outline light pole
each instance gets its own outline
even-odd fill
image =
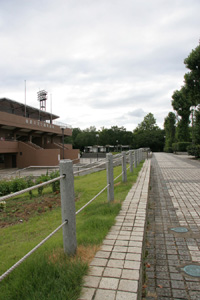
[[[117,153],[118,151],[118,140],[116,140],[117,146]]]
[[[98,142],[99,134],[96,134],[97,142],[97,162],[98,160]]]

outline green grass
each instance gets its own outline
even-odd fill
[[[78,250],[76,256],[71,258],[63,254],[62,233],[62,229],[58,232],[14,271],[0,283],[0,299],[8,300],[59,299],[77,299],[81,290],[82,277],[87,273],[89,259],[94,255],[95,250],[102,242],[111,227],[115,222],[115,218],[120,211],[121,205],[132,185],[136,181],[138,173],[142,165],[141,163],[138,168],[134,169],[134,173],[127,172],[127,183],[121,183],[121,176],[115,183],[115,200],[111,203],[107,203],[107,191],[105,191],[87,207],[77,215],[76,221]],[[58,207],[39,215],[34,215],[26,222],[1,229],[0,244],[0,275],[10,267],[57,227],[61,224],[61,209]],[[100,190],[106,186],[106,171],[103,171],[75,178],[76,211],[97,194]],[[121,173],[121,167],[114,168],[114,177]]]

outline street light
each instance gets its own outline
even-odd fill
[[[117,146],[117,153],[118,151],[118,140],[116,140]]]
[[[98,160],[98,142],[99,134],[96,134],[97,142],[97,162]]]

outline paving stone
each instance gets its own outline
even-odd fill
[[[120,278],[122,273],[122,269],[116,268],[112,268],[106,267],[108,268],[105,268],[103,275],[105,277]]]
[[[135,293],[126,292],[118,291],[117,293],[116,300],[137,300],[138,298],[137,299],[137,294]]]
[[[118,290],[130,292],[133,292],[137,293],[138,289],[138,283],[135,279],[135,281],[131,280],[121,279],[119,283],[119,285]]]
[[[115,300],[116,295],[116,291],[110,290],[98,289],[95,295],[95,296],[94,300]]]
[[[135,280],[139,280],[139,270],[133,270],[123,269],[122,272],[121,278],[126,279],[130,279],[128,280],[132,279]]]
[[[103,277],[100,282],[99,288],[104,289],[117,290],[119,282],[119,279],[115,278]]]
[[[91,266],[89,271],[89,275],[92,276],[102,276],[104,269],[104,267],[99,267]]]

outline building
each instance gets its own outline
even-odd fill
[[[59,118],[58,116],[40,109],[35,108],[6,98],[0,98],[0,168],[24,168],[30,166],[55,166],[59,164],[60,159],[69,159],[79,162],[79,150],[75,149],[72,149],[72,145],[68,144],[64,144],[64,136],[72,136],[72,128],[68,125],[54,122]]]

